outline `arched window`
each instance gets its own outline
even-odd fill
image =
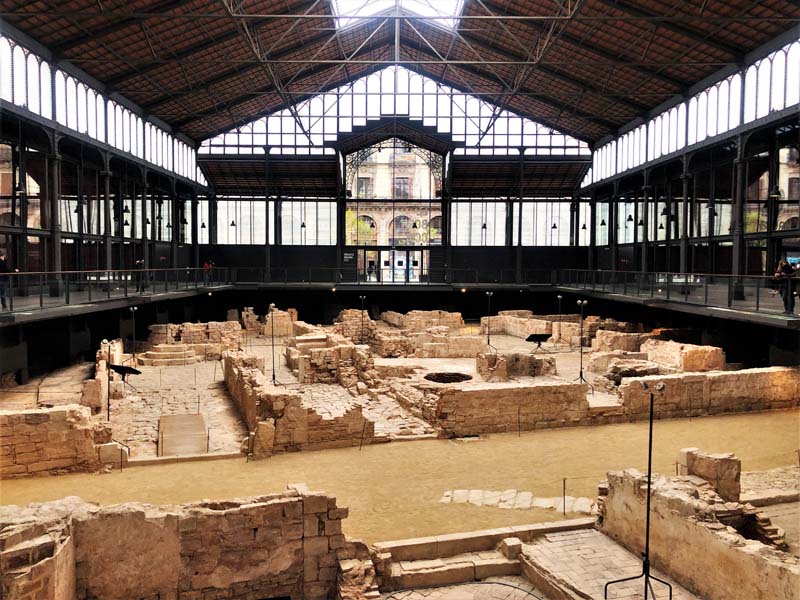
[[[697,97],[693,97],[689,102],[688,117],[688,144],[690,145],[697,142],[697,122],[698,104]]]
[[[96,97],[94,91],[88,88],[86,96],[87,116],[87,132],[90,137],[97,139],[97,132]]]
[[[707,131],[708,137],[712,137],[717,134],[718,112],[718,88],[715,86],[708,91],[708,105],[707,109],[708,113],[707,126]]]
[[[0,98],[6,101],[13,102],[12,61],[12,54],[11,47],[8,41],[5,37],[0,36]]]
[[[122,111],[121,119],[122,119],[122,142],[121,148],[123,151],[130,152],[131,131],[130,130],[130,114],[126,109]]]
[[[756,108],[758,80],[758,71],[757,66],[753,65],[748,69],[745,76],[744,101],[744,123],[752,121],[756,118]]]
[[[26,58],[24,50],[19,46],[15,45],[13,51],[13,69],[12,73],[13,77],[14,99],[14,103],[20,106],[27,106],[26,91]]]
[[[670,111],[670,116],[669,125],[670,129],[669,144],[669,153],[676,151],[678,146],[678,137],[679,123],[678,116],[679,114],[677,106]]]
[[[52,93],[52,82],[50,66],[46,61],[41,61],[40,66],[40,96],[41,100],[40,113],[44,118],[53,119],[52,102],[53,102]]]
[[[409,238],[412,232],[412,221],[408,216],[400,215],[395,217],[390,224],[389,239],[390,245],[408,245],[410,242]]]
[[[786,63],[786,54],[782,51],[778,51],[772,59],[772,68],[771,79],[772,83],[771,94],[771,110],[780,110],[784,108],[785,104]]]
[[[137,117],[136,121],[137,123],[137,156],[143,159],[144,157],[144,124],[141,118]]]
[[[40,89],[39,62],[36,56],[29,52],[27,59],[27,87],[28,109],[37,114],[41,114],[40,109],[41,105],[40,100]]]
[[[119,105],[115,104],[114,115],[114,119],[116,148],[123,150],[125,146],[125,134],[123,122],[123,110]]]
[[[687,124],[686,103],[681,103],[678,109],[678,120],[677,143],[677,149],[681,149],[685,147],[686,143],[686,128]]]
[[[730,90],[728,80],[725,80],[719,84],[718,95],[717,122],[717,133],[720,134],[729,130],[729,100]]]
[[[698,104],[698,116],[697,139],[698,142],[703,141],[708,136],[708,94],[704,92],[700,94]]]
[[[364,245],[376,245],[378,238],[378,230],[376,222],[373,218],[367,215],[359,215],[356,234],[358,239],[352,241],[353,244]]]
[[[79,83],[76,87],[76,91],[77,101],[76,105],[77,119],[77,130],[82,133],[86,133],[87,129],[87,105],[86,86]]]
[[[105,102],[102,95],[98,93],[96,97],[96,108],[97,130],[97,139],[102,142],[105,142],[106,125],[105,108]]]
[[[787,57],[786,97],[786,106],[791,106],[800,102],[800,42],[795,42],[790,48]]]
[[[763,59],[758,68],[758,85],[757,102],[756,117],[761,118],[765,116],[769,113],[770,107],[771,75],[771,61],[767,59]]]
[[[116,148],[116,137],[115,108],[115,104],[110,99],[106,104],[107,139],[107,143]]]
[[[71,77],[66,77],[66,92],[67,114],[67,126],[73,130],[77,130],[77,90],[75,80]]]
[[[741,123],[742,97],[742,80],[740,75],[736,74],[730,79],[729,107],[729,130],[738,127]]]

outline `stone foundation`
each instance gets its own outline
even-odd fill
[[[699,372],[721,370],[726,368],[725,352],[720,348],[712,346],[703,346],[651,339],[644,342],[641,346],[641,351],[647,354],[648,360],[672,369],[685,372]]]
[[[710,483],[724,501],[739,502],[741,491],[741,461],[731,453],[717,454],[709,454],[701,451],[697,448],[685,448],[680,451],[677,462],[679,475],[699,477]]]
[[[289,597],[298,600],[321,600],[335,597],[339,560],[351,560],[364,553],[363,544],[348,542],[342,532],[342,521],[347,515],[347,509],[337,507],[335,499],[319,492],[294,492],[218,502],[207,501],[179,506],[156,506],[134,503],[101,507],[73,497],[45,504],[0,508],[0,543],[6,563],[0,571],[3,598],[11,600],[32,600],[42,598],[61,600],[99,598],[121,600],[153,598],[191,600]]]
[[[346,309],[341,311],[334,321],[333,328],[333,332],[355,343],[364,344],[368,344],[373,340],[376,329],[376,324],[369,316],[368,312],[355,309]]]
[[[150,333],[148,341],[153,346],[163,344],[181,344],[207,360],[218,360],[224,350],[237,350],[240,346],[242,334],[242,328],[238,321],[234,321],[199,323],[168,324],[156,324],[149,327]]]
[[[106,368],[109,361],[113,364],[121,364],[123,360],[123,343],[120,338],[106,343],[102,343],[95,357],[95,368],[93,377],[83,382],[80,404],[89,407],[94,414],[105,410],[107,404],[109,383],[111,387],[111,398],[118,399],[124,397],[124,386],[120,375],[114,372],[109,375]]]
[[[655,567],[668,573],[682,585],[699,596],[711,600],[752,600],[759,598],[774,600],[796,600],[800,582],[800,559],[754,539],[746,539],[733,527],[740,527],[742,522],[756,517],[753,510],[737,502],[727,502],[702,479],[690,476],[668,479],[656,476],[653,481],[650,556]],[[601,488],[599,525],[602,531],[635,553],[643,552],[646,497],[646,476],[633,469],[608,473],[608,485]]]
[[[746,412],[800,407],[800,368],[786,367],[771,367],[735,371],[725,371],[652,376],[627,379],[623,379],[618,389],[622,406],[632,420],[647,418],[649,411],[649,390],[642,389],[640,381],[653,385],[662,381],[665,385],[664,392],[655,392],[655,418],[678,418],[736,412]]]
[[[266,337],[273,337],[273,331],[276,338],[282,338],[294,336],[294,320],[291,312],[281,310],[276,308],[268,312],[264,319],[261,329],[261,333]]]
[[[592,349],[596,351],[607,352],[620,350],[630,352],[639,352],[642,344],[649,339],[653,337],[652,334],[640,333],[627,333],[614,331],[598,330],[592,343]]]
[[[225,352],[222,357],[226,386],[237,405],[250,434],[242,450],[256,458],[266,458],[273,454],[294,451],[353,446],[371,443],[374,437],[374,423],[363,416],[361,406],[354,403],[339,414],[322,413],[304,403],[300,393],[280,386],[273,386],[257,367],[257,358],[240,353]]]
[[[488,350],[484,336],[452,336],[448,335],[449,330],[445,327],[433,327],[423,332],[413,333],[408,333],[407,337],[414,348],[413,356],[419,358],[474,358],[477,354]]]
[[[91,422],[89,408],[73,404],[55,408],[14,411],[0,411],[0,480],[42,474],[54,474],[70,472],[92,472],[100,470],[104,463],[118,463],[127,461],[127,453],[122,459],[119,447],[111,441],[111,431],[109,427]]]
[[[487,433],[526,431],[536,429],[580,425],[589,413],[589,405],[586,399],[587,386],[583,384],[548,382],[535,384],[497,384],[488,388],[481,385],[460,387],[440,386],[435,412],[435,422],[445,437],[457,437]]]
[[[431,311],[413,310],[404,315],[393,311],[388,311],[381,314],[381,320],[395,327],[411,331],[424,331],[432,327],[445,327],[453,329],[459,329],[465,325],[461,313],[438,310]]]
[[[491,354],[479,353],[476,357],[476,371],[486,382],[500,382],[507,381],[513,377],[534,377],[544,375],[557,375],[555,358],[549,357],[540,357],[530,354],[517,353],[505,354]]]

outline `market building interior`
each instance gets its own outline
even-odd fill
[[[81,0],[0,1],[0,597],[13,599],[170,598],[457,600],[488,598],[571,600],[608,598],[800,600],[800,84],[800,5],[790,0]]]

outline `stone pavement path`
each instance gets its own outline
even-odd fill
[[[79,363],[49,373],[43,376],[30,379],[27,384],[0,390],[0,410],[23,410],[80,403],[83,382],[93,374],[93,363]]]
[[[440,503],[448,504],[462,504],[467,503],[479,506],[485,506],[509,509],[524,510],[534,508],[548,509],[566,513],[594,514],[596,510],[595,502],[591,498],[567,496],[565,498],[559,497],[535,497],[532,492],[513,489],[503,490],[472,490],[459,489],[444,491]]]
[[[136,389],[126,388],[126,398],[111,401],[111,424],[114,438],[131,446],[133,458],[155,457],[157,450],[158,423],[160,415],[193,414],[199,412],[205,416],[206,425],[209,429],[209,452],[214,453],[239,452],[241,441],[248,435],[233,401],[230,397],[222,379],[221,365],[217,360],[182,366],[156,367],[140,366],[141,375],[131,377],[130,382]],[[106,414],[97,416],[105,422]]]
[[[382,600],[534,600],[543,600],[545,596],[536,590],[525,578],[516,576],[506,576],[488,578],[480,582],[432,588],[405,590],[392,593],[386,593],[381,596]]]
[[[531,543],[523,545],[523,553],[526,560],[534,565],[537,569],[566,582],[571,586],[595,600],[603,600],[605,583],[612,580],[641,574],[642,566],[641,559],[597,530],[580,530],[547,534]],[[643,595],[643,578],[609,587],[609,599],[641,599]],[[660,572],[653,570],[652,574],[673,584],[673,600],[698,600],[698,597],[685,590]],[[667,587],[653,581],[654,600],[668,599]]]

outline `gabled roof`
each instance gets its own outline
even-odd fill
[[[306,97],[340,85],[393,62],[409,66],[441,82],[593,143],[724,67],[739,64],[744,56],[800,22],[800,6],[795,0],[713,0],[675,3],[670,0],[574,0],[568,4],[551,0],[465,0],[457,31],[421,19],[380,16],[339,29],[329,0],[249,0],[244,4],[226,0],[129,0],[112,3],[93,0],[0,0],[3,18],[44,45],[159,118],[200,141],[264,114],[280,110]]]

